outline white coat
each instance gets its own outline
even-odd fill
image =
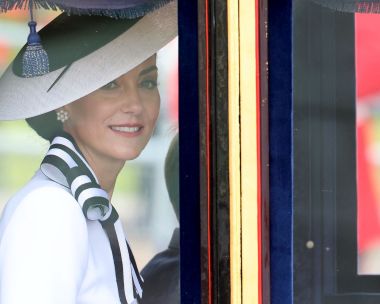
[[[35,175],[28,184],[12,197],[7,204],[0,221],[0,304],[113,304],[120,303],[111,249],[108,239],[99,222],[86,220],[79,205],[68,189],[48,179],[40,170]]]

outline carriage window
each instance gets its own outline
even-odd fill
[[[378,102],[379,96],[379,70],[380,62],[377,55],[380,49],[380,37],[377,30],[380,24],[380,15],[342,12],[324,7],[313,1],[296,0],[293,7],[293,94],[293,110],[294,196],[293,239],[294,303],[358,303],[363,300],[378,302],[380,275],[379,259],[380,255],[380,202],[379,198],[380,164],[379,158],[380,130]]]

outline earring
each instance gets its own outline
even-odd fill
[[[57,120],[62,122],[63,124],[67,119],[68,121],[69,116],[68,112],[62,109],[58,111],[57,112]]]

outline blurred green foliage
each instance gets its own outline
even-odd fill
[[[3,193],[14,193],[24,185],[33,175],[38,169],[45,152],[48,147],[48,143],[44,140],[35,134],[33,130],[27,126],[26,121],[0,122],[0,191]],[[139,172],[141,171],[138,165],[132,164],[127,164],[120,174],[117,181],[115,191],[123,194],[136,192],[139,188],[140,175]]]

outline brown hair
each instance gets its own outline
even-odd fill
[[[63,124],[59,121],[57,119],[56,112],[54,111],[50,111],[50,112],[37,116],[29,118],[26,119],[26,121],[31,128],[40,136],[45,139],[51,142],[58,133],[62,132],[63,128]]]

